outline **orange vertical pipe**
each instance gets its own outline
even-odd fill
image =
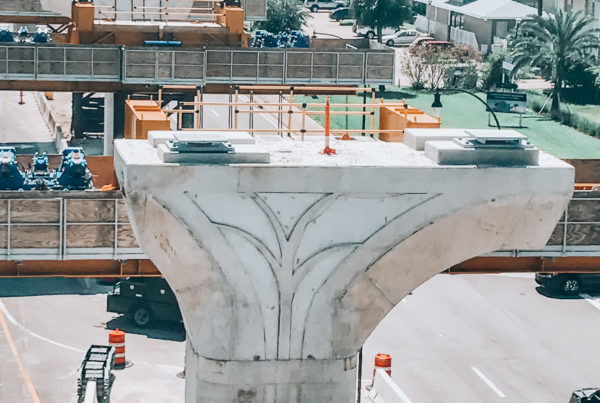
[[[326,97],[325,108],[325,147],[322,153],[327,155],[331,155],[336,154],[336,150],[331,148],[330,147],[330,119],[331,113],[330,109],[331,109],[329,97]]]

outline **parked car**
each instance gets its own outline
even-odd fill
[[[424,35],[426,36],[421,36],[415,39],[411,45],[410,44],[410,49],[413,49],[419,46],[423,46],[424,43],[430,41],[434,41],[434,38],[430,36],[428,36]]]
[[[331,10],[342,6],[337,1],[331,0],[305,0],[305,6],[310,9],[311,12],[317,12],[320,10]]]
[[[409,52],[413,52],[417,49],[421,47],[428,48],[432,48],[440,51],[449,49],[455,46],[453,43],[448,41],[442,41],[436,40],[430,37],[424,37],[419,37],[411,44],[409,48]]]
[[[338,21],[353,18],[354,12],[353,14],[353,9],[346,7],[341,7],[343,8],[338,8],[333,10],[329,12],[329,18],[333,20]]]
[[[390,35],[386,35],[382,37],[382,42],[389,46],[400,45],[410,45],[419,37],[424,35],[415,30],[398,30],[394,34]]]
[[[114,286],[112,291],[108,293],[107,300],[107,311],[116,313],[129,315],[133,323],[140,327],[146,327],[156,320],[182,322],[182,316],[175,295],[164,278],[131,278],[117,282]]]
[[[376,35],[377,29],[373,27],[368,27],[354,24],[352,30],[355,33],[359,36],[363,36],[369,39],[373,39]],[[399,30],[399,28],[394,28],[386,27],[382,29],[382,36],[389,35],[393,34]]]
[[[569,403],[600,403],[600,388],[582,388],[584,389],[577,390],[572,393]]]
[[[535,279],[536,283],[555,292],[565,295],[574,295],[587,290],[600,289],[600,273],[536,273]]]

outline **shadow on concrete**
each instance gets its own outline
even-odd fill
[[[16,147],[16,154],[35,154],[35,152],[51,154],[57,154],[58,152],[54,142],[30,142],[28,143],[2,143],[3,146]]]
[[[95,278],[73,278],[51,277],[49,278],[0,278],[0,298],[9,297],[39,296],[46,295],[62,295],[75,294],[82,295],[105,294],[112,289],[112,285],[99,284]]]
[[[145,335],[149,338],[173,341],[185,341],[186,337],[184,324],[179,322],[157,321],[153,322],[148,328],[140,328],[133,323],[127,315],[119,315],[106,323],[106,328],[109,330],[114,330],[118,329],[131,334]]]
[[[397,90],[387,90],[387,89],[384,91],[376,91],[376,96],[378,97],[382,97],[386,99],[412,99],[417,97],[416,93],[411,93],[403,91]],[[371,102],[368,98],[367,103]],[[370,94],[366,97],[369,98]],[[431,95],[432,95],[433,98],[433,92]],[[361,96],[360,93],[359,96]]]
[[[90,156],[91,155],[103,155],[103,138],[87,137],[82,138],[73,138],[70,142],[71,146],[83,147],[86,155]]]

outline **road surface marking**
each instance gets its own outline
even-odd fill
[[[77,352],[82,353],[86,351],[79,349],[74,347],[63,344],[47,338],[36,333],[30,330],[18,322],[10,313],[5,306],[1,300],[0,302],[0,312],[3,312],[7,319],[14,325],[19,328],[24,332],[35,338],[39,339],[63,348]]]
[[[278,128],[278,121],[276,121],[273,117],[272,118],[268,112],[260,115],[264,118],[264,119],[270,123],[276,128]],[[239,98],[241,101],[250,103],[250,99],[245,97],[242,95],[240,95]],[[273,113],[274,113],[274,111],[270,111]],[[258,101],[253,101],[256,102]]]
[[[400,388],[394,381],[391,385],[394,390],[396,393],[404,403],[412,403],[412,402],[408,397]]]
[[[501,273],[497,274],[490,274],[494,276],[513,278],[522,278],[531,279],[535,278],[535,273]]]
[[[35,403],[41,403],[38,395],[20,359],[16,346],[13,341],[12,336],[8,327],[5,316],[2,310],[0,310],[0,324],[2,327],[6,337],[9,347],[18,366],[20,372],[26,385],[32,400]]]
[[[590,296],[589,294],[585,293],[580,293],[579,295],[583,298],[589,303],[596,308],[600,310],[600,303],[597,299]]]
[[[80,353],[85,353],[86,350],[79,349],[71,346],[60,343],[33,332],[24,326],[15,319],[8,310],[0,299],[0,314],[4,314],[7,320],[24,332],[33,337],[43,341],[47,342],[56,346]],[[157,366],[170,369],[180,369],[180,366],[176,366],[172,365],[164,364],[151,363],[142,361],[135,361],[136,364],[140,364],[152,366]]]
[[[472,366],[471,368],[488,386],[501,398],[506,398],[506,395],[483,374],[480,370],[475,367]]]

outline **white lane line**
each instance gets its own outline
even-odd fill
[[[267,111],[266,113],[261,114],[261,118],[262,116],[267,122],[271,123],[274,127],[274,128],[278,128],[278,121],[276,120],[272,117],[270,115]],[[239,98],[241,101],[246,102],[250,102],[250,99],[242,95],[240,95]],[[256,102],[258,101],[253,101]]]
[[[531,279],[535,278],[535,273],[500,273],[498,274],[491,274],[494,276],[504,277],[511,278],[522,278]]]
[[[501,398],[506,398],[506,396],[497,386],[492,383],[490,379],[485,376],[480,370],[475,367],[472,366],[471,368],[487,385],[488,386]]]
[[[0,303],[0,309],[5,315],[8,320],[14,325],[20,329],[24,332],[35,338],[66,349],[77,352],[82,353],[85,351],[74,347],[63,344],[47,338],[38,334],[33,332],[19,323],[10,313],[5,306],[1,300]]]
[[[598,299],[591,297],[589,294],[585,293],[580,293],[579,295],[583,298],[589,303],[597,309],[599,309],[600,311],[600,301],[598,301]]]
[[[4,314],[7,320],[14,325],[26,333],[33,337],[43,341],[47,342],[56,346],[80,353],[84,353],[85,350],[80,349],[54,341],[36,333],[30,330],[18,322],[11,314],[0,299],[0,309]],[[181,366],[177,366],[165,364],[153,363],[142,361],[137,361],[136,359],[135,363],[145,365],[162,367],[168,369],[181,369]]]
[[[408,397],[395,382],[392,381],[391,386],[392,388],[398,396],[399,396],[403,403],[412,403],[412,402]]]

